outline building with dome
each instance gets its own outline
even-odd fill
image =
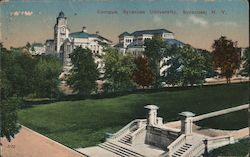
[[[84,48],[89,48],[92,52],[94,54],[95,62],[98,63],[98,68],[102,69],[104,65],[101,60],[98,56],[103,54],[103,45],[111,45],[112,41],[100,35],[98,31],[97,30],[95,34],[88,33],[86,27],[83,27],[81,31],[71,33],[69,27],[68,28],[67,18],[63,12],[61,11],[58,16],[54,28],[54,39],[50,39],[46,40],[45,44],[46,50],[46,54],[52,54],[60,57],[63,61],[63,72],[68,73],[71,67],[71,64],[69,56],[77,46],[80,46]]]

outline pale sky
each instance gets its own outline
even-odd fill
[[[89,33],[94,33],[98,31],[105,37],[117,43],[118,39],[118,35],[125,31],[129,32],[133,32],[137,30],[154,29],[159,29],[163,28],[174,32],[175,38],[183,42],[191,45],[197,48],[201,48],[211,50],[211,46],[214,40],[223,35],[234,41],[238,41],[239,47],[247,47],[249,39],[249,20],[248,22],[249,10],[247,0],[125,0],[37,0],[3,0],[0,4],[1,17],[0,21],[1,35],[1,40],[6,47],[14,47],[23,46],[28,42],[39,42],[44,43],[46,39],[53,39],[53,28],[56,22],[56,18],[61,10],[68,19],[68,25],[71,32],[81,31],[82,26],[86,26]],[[145,12],[142,14],[125,14],[123,10],[130,11]],[[116,11],[118,14],[101,14],[97,11]],[[149,11],[154,11],[159,12],[153,14]],[[215,10],[215,14],[211,13]],[[201,12],[204,14],[196,14]]]

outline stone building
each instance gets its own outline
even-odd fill
[[[184,43],[176,39],[175,38],[174,33],[168,30],[164,29],[154,29],[152,30],[142,30],[136,31],[132,33],[124,32],[118,36],[119,38],[119,43],[114,46],[118,49],[119,53],[120,52],[123,54],[127,54],[129,53],[135,56],[137,56],[142,55],[142,54],[145,50],[144,41],[147,39],[151,39],[155,36],[161,37],[167,44],[172,45],[182,46],[185,45]],[[164,70],[165,72],[168,67],[169,66],[162,66],[166,61],[167,63],[168,58],[163,58],[160,63],[161,68],[160,70],[160,74],[163,75],[164,75]]]
[[[102,61],[98,56],[103,54],[103,50],[104,46],[102,45],[111,45],[112,41],[111,41],[104,37],[100,35],[98,31],[94,34],[88,33],[86,27],[83,27],[81,31],[71,33],[69,28],[68,25],[67,18],[62,11],[61,11],[58,16],[54,28],[54,39],[52,39],[46,40],[45,46],[46,48],[46,54],[53,54],[60,57],[63,61],[63,71],[68,74],[70,67],[71,69],[71,64],[69,56],[70,52],[71,54],[75,48],[79,46],[90,49],[94,55],[95,62],[98,64],[98,68],[102,69],[104,65]]]
[[[31,46],[31,48],[29,50],[32,55],[40,55],[45,54],[45,49],[46,49],[44,44],[40,43],[33,43]]]
[[[132,33],[124,32],[118,36],[119,38],[119,43],[116,45],[115,46],[118,50],[124,54],[128,53],[132,53],[134,55],[138,55],[145,50],[144,41],[147,39],[151,39],[155,36],[159,36],[160,37],[167,43],[171,45],[175,44],[179,46],[185,45],[184,44],[184,43],[176,39],[175,40],[174,33],[168,30],[164,29],[153,29],[151,30],[142,30],[136,31]]]

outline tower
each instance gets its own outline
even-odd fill
[[[57,19],[57,21],[54,27],[54,37],[55,47],[54,51],[58,54],[60,53],[60,49],[65,39],[67,39],[69,34],[69,31],[67,23],[67,17],[65,17],[64,13],[61,11],[58,16]]]

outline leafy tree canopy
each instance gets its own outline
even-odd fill
[[[199,51],[195,49],[190,46],[186,46],[182,47],[173,46],[170,51],[171,51],[171,55],[166,64],[169,66],[165,72],[165,76],[166,82],[167,84],[178,85],[186,86],[188,85],[201,84],[203,83],[207,73],[206,61],[206,57]]]
[[[97,69],[98,65],[95,62],[90,49],[85,49],[81,47],[77,47],[70,55],[71,62],[72,64],[72,68],[70,71],[69,78],[67,79],[67,83],[73,88],[76,93],[77,91],[79,95],[84,96],[89,96],[91,93],[96,87],[96,82],[99,77],[99,70]]]
[[[164,57],[168,56],[170,46],[165,42],[164,41],[161,37],[157,36],[156,36],[151,39],[146,39],[144,43],[145,49],[144,54],[148,59],[150,68],[151,68],[155,76],[154,86],[157,87],[161,85],[162,79],[161,81],[160,70],[160,62]]]
[[[240,50],[237,46],[237,42],[235,42],[226,38],[225,36],[221,36],[219,39],[215,40],[212,46],[213,49],[212,54],[213,61],[213,65],[216,70],[219,70],[219,74],[227,79],[227,83],[231,82],[230,81],[230,78],[234,75],[237,69],[239,68],[240,64]]]
[[[133,71],[134,73],[135,65],[135,64],[133,60],[133,57],[129,55],[122,55],[122,54],[118,52],[118,50],[111,48],[107,48],[105,51],[105,55],[103,56],[105,67],[104,66],[105,73],[104,78],[106,82],[105,85],[106,89],[104,90],[115,91],[123,91],[128,89],[132,87],[132,80],[131,82]]]
[[[39,97],[50,97],[50,98],[54,97],[59,93],[58,88],[60,82],[59,77],[61,70],[62,69],[60,60],[56,57],[52,56],[40,56],[38,60],[37,64],[35,68],[35,72],[36,76],[35,81],[36,82],[35,89],[35,94]]]
[[[151,69],[150,69],[148,61],[146,57],[140,56],[136,58],[135,57],[134,61],[136,65],[136,68],[133,74],[133,80],[139,85],[143,87],[147,87],[151,85],[154,80],[154,75]]]

